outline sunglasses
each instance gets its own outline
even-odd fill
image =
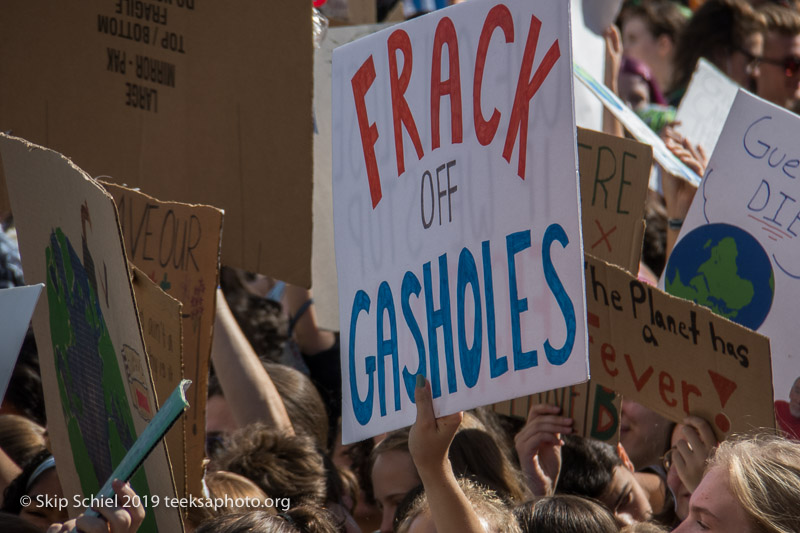
[[[785,77],[791,77],[797,74],[800,69],[800,57],[792,56],[788,56],[781,60],[763,58],[758,58],[758,62],[782,67],[784,70]]]

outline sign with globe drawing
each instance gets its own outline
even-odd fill
[[[755,330],[769,337],[772,352],[773,386],[776,399],[782,399],[800,374],[799,332],[796,323],[796,304],[800,294],[800,148],[788,140],[800,138],[800,118],[740,89],[731,109],[719,140],[662,277],[661,284],[670,294],[694,301],[739,324]]]
[[[720,223],[712,223],[695,228],[685,236],[672,252],[665,276],[665,287],[670,294],[690,300],[710,308],[714,312],[750,329],[757,330],[764,323],[773,302],[775,280],[769,257],[756,238],[736,226]]]

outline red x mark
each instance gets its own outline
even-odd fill
[[[612,251],[612,247],[608,238],[617,228],[617,226],[615,226],[610,230],[606,233],[601,225],[597,219],[594,220],[599,229],[601,234],[601,238],[594,243],[591,247],[592,250],[602,242],[605,241],[610,253]]]

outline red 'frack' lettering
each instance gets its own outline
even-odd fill
[[[405,97],[405,92],[409,85],[413,63],[411,42],[407,33],[402,30],[395,30],[387,40],[390,77],[390,85],[398,175],[399,176],[405,172],[402,133],[402,127],[405,127],[416,150],[418,159],[422,159],[424,154],[417,128],[410,109]],[[402,52],[403,58],[403,66],[402,71],[398,77],[397,56],[398,51]]]
[[[440,105],[441,97],[447,93],[450,97],[451,125],[451,139],[453,144],[461,143],[463,134],[462,121],[462,108],[460,70],[457,38],[455,28],[450,18],[444,17],[438,23],[434,39],[431,76],[431,121],[432,149],[434,150],[440,146]],[[441,59],[443,44],[447,44],[448,52],[448,65],[449,75],[446,80],[441,81]]]
[[[527,147],[527,136],[530,100],[534,96],[560,56],[558,40],[554,41],[545,55],[532,78],[530,78],[541,26],[541,21],[533,15],[525,48],[507,135],[502,156],[510,163],[511,156],[518,132],[520,137],[518,172],[520,178],[525,179],[525,174]]]
[[[352,87],[358,123],[362,142],[373,209],[377,206],[382,197],[379,173],[376,159],[374,146],[378,138],[378,131],[375,123],[370,124],[366,109],[365,96],[376,77],[376,73],[372,54],[368,59],[363,63],[351,80]]]
[[[481,94],[483,77],[488,49],[493,32],[498,27],[502,29],[504,34],[506,43],[511,43],[514,39],[513,19],[509,10],[505,5],[500,4],[493,7],[489,12],[483,26],[479,41],[474,74],[473,93],[473,114],[476,136],[481,145],[487,145],[491,143],[498,128],[501,113],[495,108],[490,119],[486,121],[483,116],[481,108]]]

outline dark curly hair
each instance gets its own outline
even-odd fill
[[[270,497],[290,498],[293,505],[303,503],[323,505],[326,499],[326,471],[322,454],[318,450],[312,438],[301,434],[291,436],[260,423],[241,428],[227,439],[223,450],[215,461],[220,469],[239,474],[253,481]]]

